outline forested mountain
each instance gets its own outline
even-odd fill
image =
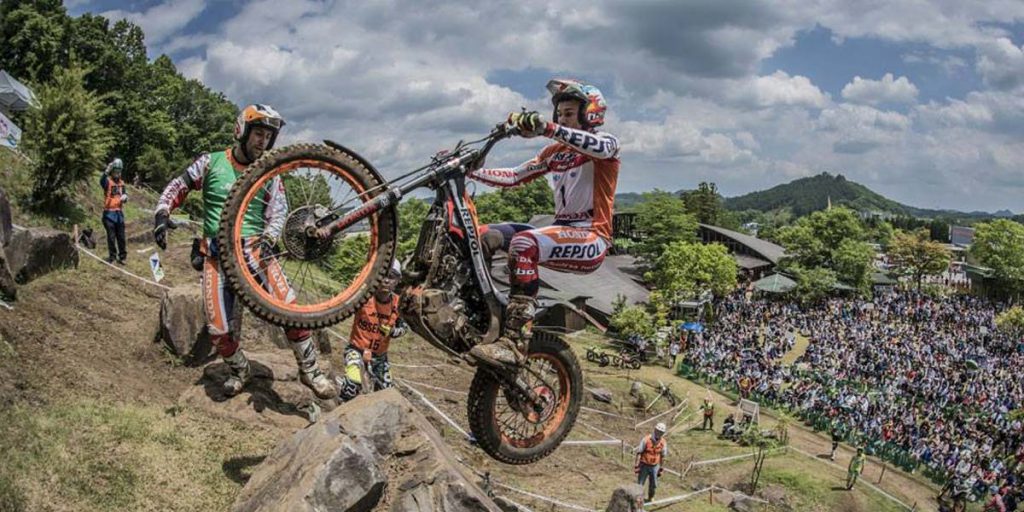
[[[887,198],[858,183],[848,180],[842,174],[834,175],[823,173],[815,176],[799,179],[764,190],[725,199],[724,204],[725,208],[735,211],[755,210],[764,212],[768,211],[788,209],[796,216],[802,216],[812,212],[825,209],[830,201],[833,206],[846,206],[856,211],[889,213],[890,214],[931,218],[938,217],[981,218],[997,216],[1012,216],[1010,212],[999,212],[992,214],[985,212],[972,212],[968,213],[951,210],[936,210],[912,207]]]

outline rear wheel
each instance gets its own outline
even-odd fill
[[[601,354],[598,363],[600,367],[606,367],[610,365],[611,363],[610,357],[606,354]]]
[[[323,145],[300,144],[285,147],[269,152],[247,169],[231,188],[222,211],[217,239],[219,261],[229,284],[243,303],[262,319],[283,327],[320,328],[336,324],[354,313],[376,289],[394,257],[397,220],[394,207],[376,212],[330,239],[321,239],[311,236],[316,220],[340,216],[364,206],[384,189],[380,179],[349,153]],[[278,219],[267,224],[265,218]]]
[[[511,464],[528,464],[541,459],[555,450],[572,429],[581,406],[582,376],[578,361],[567,343],[559,337],[547,332],[535,331],[530,346],[526,366],[520,373],[520,377],[535,394],[545,399],[546,403],[542,410],[535,410],[522,402],[488,370],[478,369],[469,391],[468,414],[471,431],[482,449],[496,460]]]

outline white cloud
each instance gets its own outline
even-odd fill
[[[895,79],[891,73],[887,73],[879,80],[865,79],[857,76],[849,83],[844,86],[841,92],[842,97],[848,101],[856,103],[870,105],[915,103],[919,90],[907,77],[903,76]]]
[[[198,16],[206,7],[206,2],[202,0],[171,0],[165,3],[158,4],[142,12],[135,12],[120,10],[112,10],[101,13],[101,15],[113,21],[125,19],[139,25],[145,32],[147,43],[158,45],[182,29]]]
[[[735,99],[739,102],[753,105],[762,108],[781,106],[798,106],[812,108],[823,108],[828,104],[829,98],[806,77],[798,75],[792,76],[783,71],[779,70],[770,75],[759,76],[733,89]]]
[[[999,38],[993,41],[978,46],[978,53],[977,70],[987,84],[995,88],[1004,90],[1020,88],[1024,83],[1024,48],[1019,47],[1007,38]]]
[[[481,134],[509,111],[524,106],[548,114],[541,75],[531,87],[508,87],[486,80],[497,70],[545,70],[602,82],[611,107],[606,127],[624,143],[620,190],[693,187],[700,181],[715,180],[726,194],[740,193],[823,171],[840,172],[905,202],[924,206],[1013,208],[1020,198],[973,179],[972,174],[984,174],[994,182],[1021,182],[1022,155],[1011,134],[1024,134],[1024,94],[1011,86],[1016,79],[1000,73],[1021,49],[998,41],[1006,32],[988,22],[1024,19],[1023,4],[1001,0],[976,5],[946,0],[865,4],[835,0],[698,0],[682,3],[663,0],[572,2],[565,0],[524,0],[514,3],[299,1],[258,0],[245,5],[211,34],[165,33],[163,47],[189,49],[189,58],[177,63],[182,72],[226,93],[235,103],[270,102],[290,120],[280,142],[332,138],[357,150],[389,174],[414,167],[457,140]],[[766,58],[794,41],[798,32],[819,25],[834,31],[838,38],[857,37],[916,43],[906,60],[918,59],[965,73],[980,73],[987,87],[960,100],[933,100],[917,106],[916,75],[853,79],[837,102],[818,87],[819,75],[802,76],[785,69],[761,75]],[[532,156],[545,141],[511,140],[496,148],[491,164],[513,164]],[[945,50],[951,47],[961,56],[978,47],[978,59],[965,63]],[[882,109],[911,103],[906,113]]]

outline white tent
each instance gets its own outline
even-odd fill
[[[0,113],[10,114],[12,112],[27,110],[29,107],[36,106],[37,102],[33,93],[29,88],[17,80],[5,71],[0,70]]]

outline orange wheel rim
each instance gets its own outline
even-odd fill
[[[284,310],[299,313],[314,313],[333,308],[350,299],[367,281],[373,267],[372,263],[377,257],[378,234],[375,219],[377,214],[371,215],[370,230],[370,251],[368,259],[352,282],[340,294],[336,294],[327,301],[306,305],[286,301],[269,292],[259,283],[248,269],[248,263],[245,259],[242,231],[245,215],[252,200],[272,179],[294,169],[302,167],[314,168],[330,172],[339,177],[355,191],[358,197],[363,197],[366,189],[341,168],[325,161],[304,159],[292,161],[276,167],[259,178],[242,199],[242,205],[233,219],[232,242],[236,263],[242,269],[246,269],[242,272],[247,285],[263,299]]]
[[[557,400],[553,411],[546,415],[543,427],[540,431],[525,439],[510,437],[498,422],[497,416],[494,420],[499,431],[503,442],[517,448],[532,448],[552,436],[565,420],[573,390],[571,384],[568,372],[564,364],[551,354],[530,354],[529,359],[542,359],[548,361],[557,374],[558,386],[557,394],[546,385],[548,392],[554,394],[554,399]],[[531,412],[523,415],[529,422],[529,416],[537,413]]]

